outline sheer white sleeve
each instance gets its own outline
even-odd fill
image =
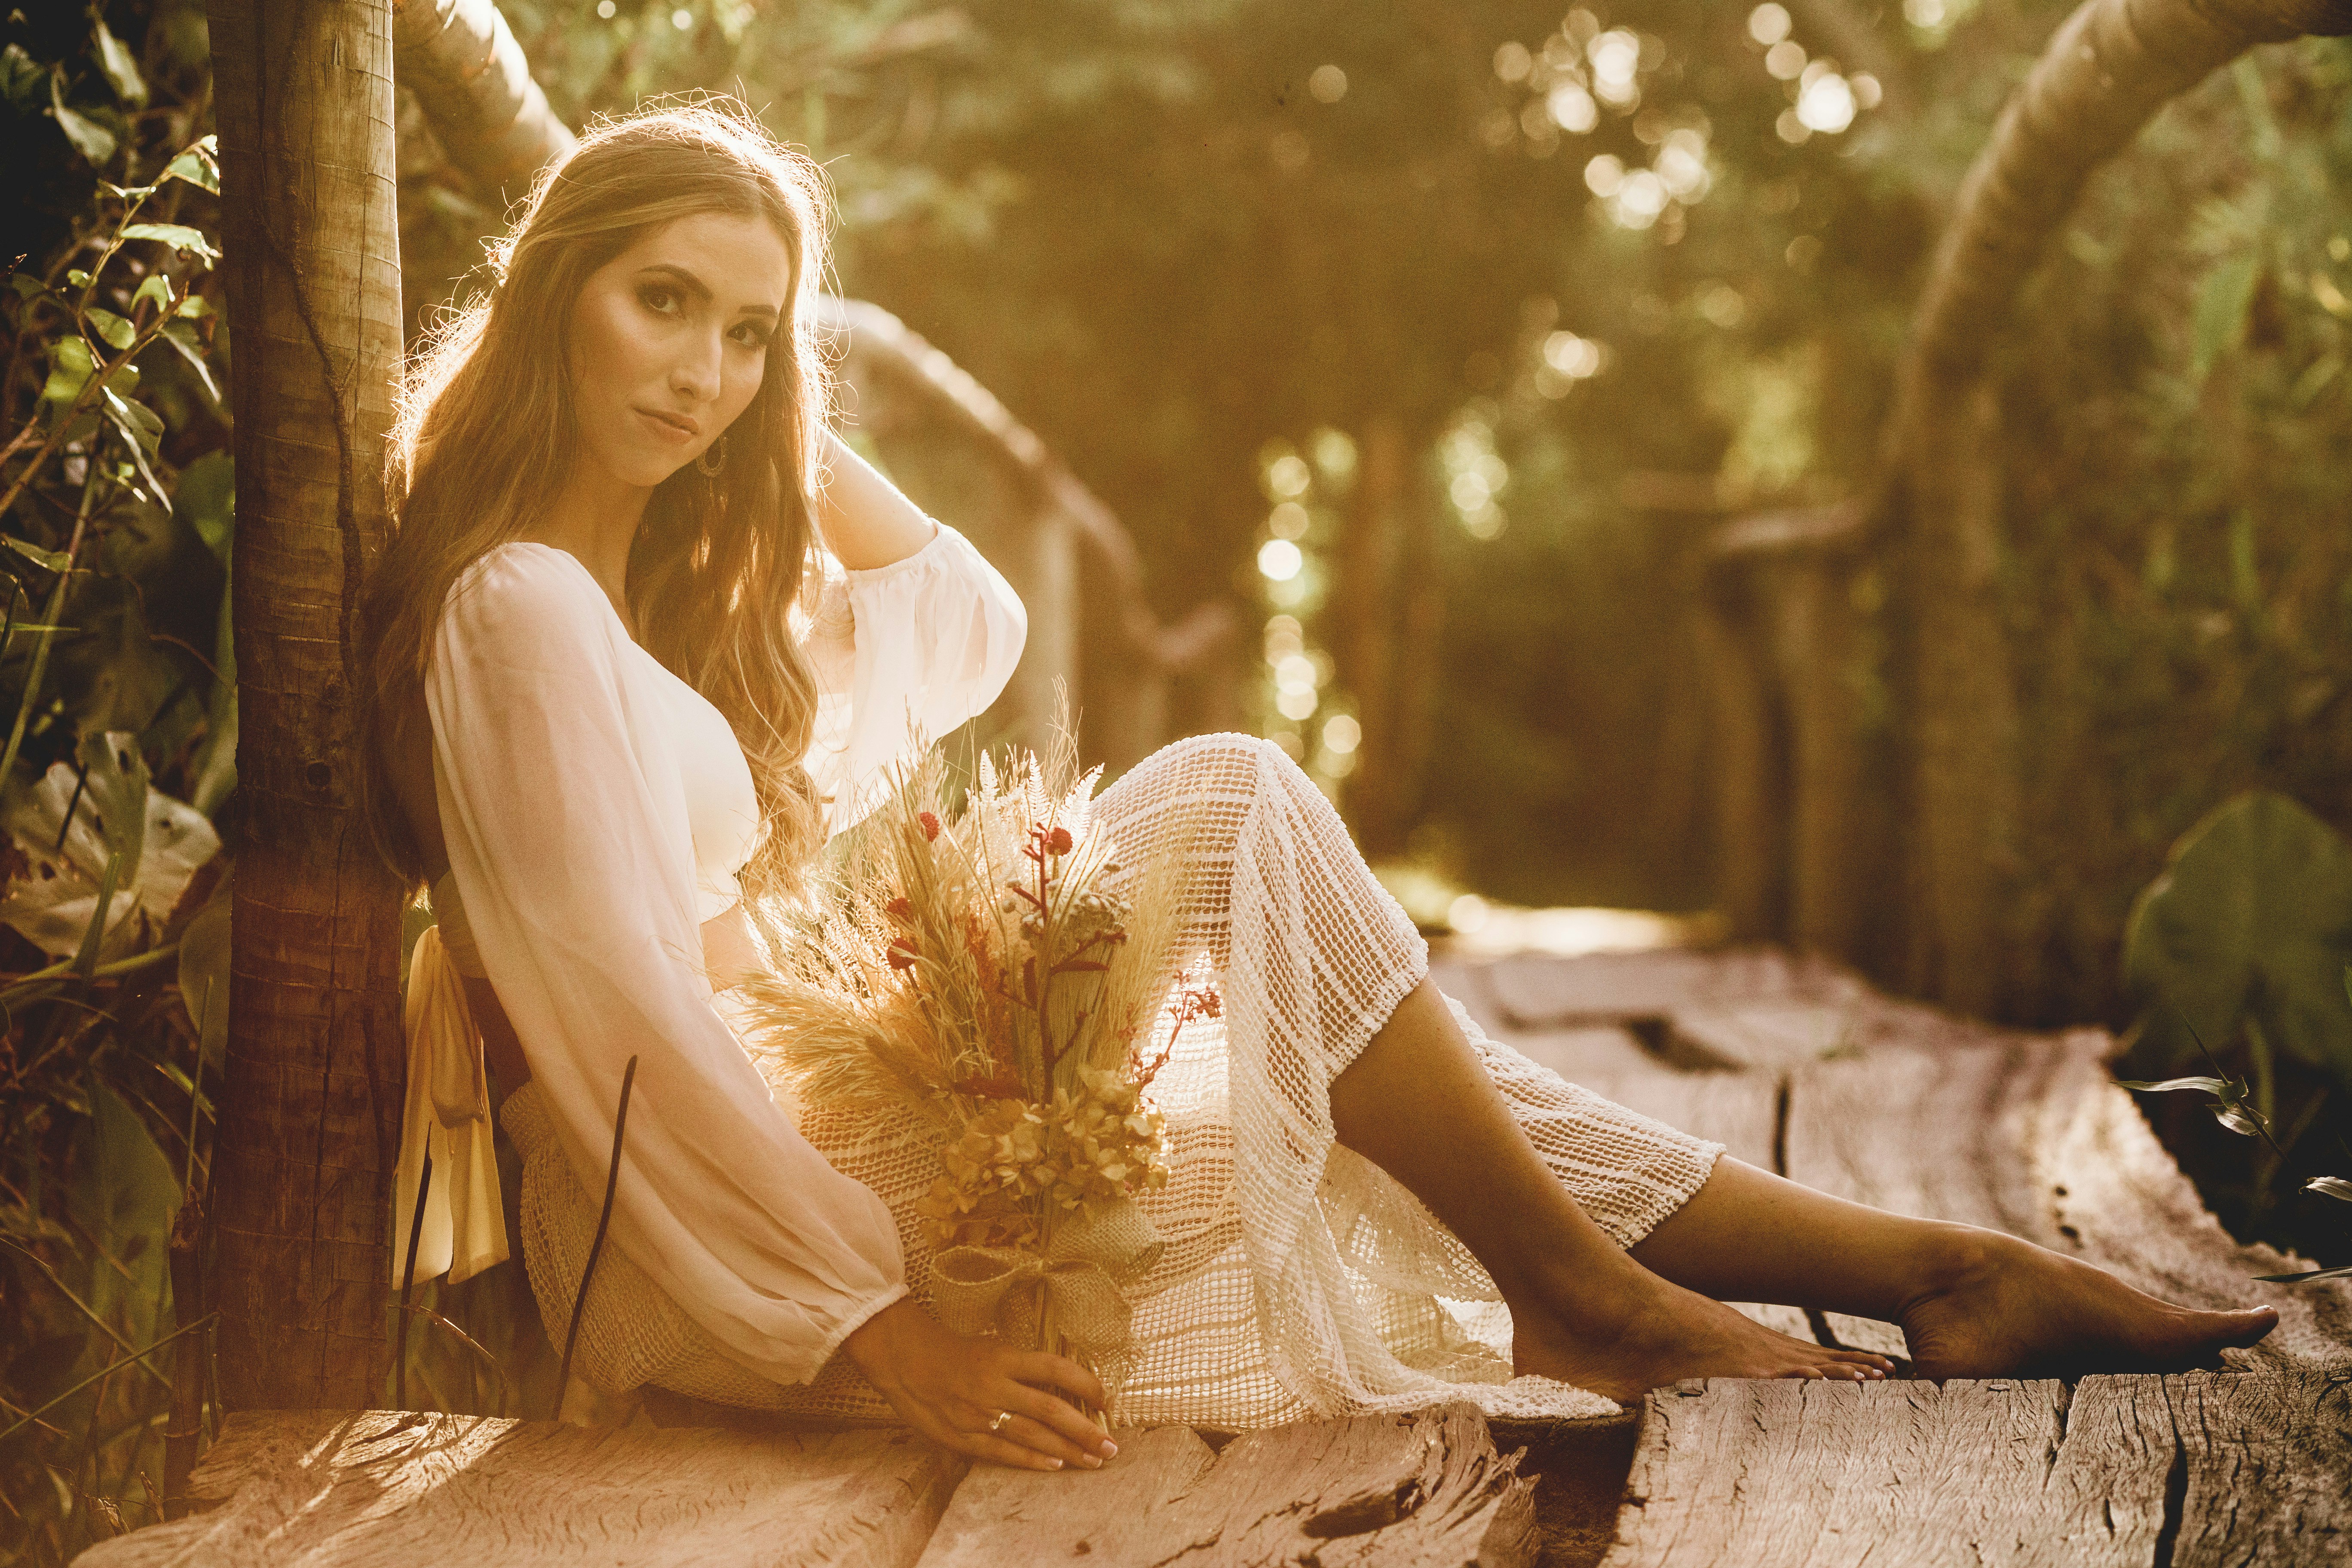
[[[828,829],[835,834],[861,820],[879,801],[888,766],[905,753],[911,732],[935,740],[987,709],[1009,681],[1026,639],[1026,612],[1010,584],[963,535],[940,523],[933,539],[913,554],[885,567],[830,575],[806,641],[821,692],[808,767],[828,807]]]
[[[870,1189],[839,1173],[801,1137],[717,1011],[702,968],[688,816],[662,711],[661,673],[633,643],[584,566],[551,547],[514,543],[486,555],[454,588],[434,645],[426,686],[441,821],[457,884],[487,972],[552,1110],[565,1151],[587,1191],[603,1193],[625,1063],[638,1057],[611,1237],[735,1360],[778,1383],[807,1381],[852,1330],[905,1294],[901,1253],[889,1211]]]

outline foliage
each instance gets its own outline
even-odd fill
[[[233,780],[233,688],[215,674],[226,645],[229,507],[222,395],[227,342],[210,298],[215,171],[199,120],[207,93],[200,6],[167,4],[13,12],[0,52],[9,207],[18,237],[0,307],[0,713],[9,726],[0,772],[7,887],[0,910],[0,1120],[11,1141],[0,1190],[0,1551],[19,1561],[60,1563],[90,1542],[161,1516],[175,1387],[189,1455],[211,1405],[201,1302],[178,1299],[174,1282],[192,1279],[226,998],[226,943],[178,945],[201,911],[215,929],[226,921],[219,867],[206,867],[218,836],[187,796],[221,807]]]
[[[2195,1054],[2195,1040],[2227,1040],[2242,1029],[2333,1077],[2342,1089],[2352,1092],[2352,1012],[2339,977],[2352,953],[2352,843],[2285,796],[2260,791],[2237,797],[2202,820],[2177,845],[2166,871],[2143,891],[2127,923],[2124,947],[2126,984],[2143,1005],[2139,1048],[2161,1060],[2187,1060]]]
[[[2352,843],[2284,795],[2250,792],[2216,809],[2175,846],[2167,868],[2136,900],[2125,941],[2126,984],[2142,1009],[2123,1058],[2127,1068],[2165,1081],[2126,1080],[2126,1087],[2148,1091],[2189,1090],[2211,1096],[2211,1125],[2172,1110],[2158,1123],[2227,1224],[2326,1258],[2343,1256],[2347,1225],[2345,1211],[2310,1198],[2352,1199]],[[2343,1173],[2314,1173],[2308,1163],[2332,1142]],[[2251,1160],[2227,1136],[2216,1141],[2214,1129],[2259,1142]],[[2210,1075],[2168,1076],[2201,1064]]]

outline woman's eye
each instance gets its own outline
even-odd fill
[[[752,350],[762,350],[772,342],[774,334],[770,331],[748,323],[738,329],[738,341]]]
[[[650,309],[667,313],[667,308],[675,303],[677,296],[673,290],[660,286],[649,286],[640,290],[640,300]]]

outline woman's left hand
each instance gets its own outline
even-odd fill
[[[961,1336],[940,1324],[917,1302],[903,1299],[877,1314],[846,1338],[843,1349],[911,1427],[945,1447],[981,1459],[1032,1469],[1096,1468],[1118,1451],[1107,1435],[1054,1389],[1061,1389],[1100,1408],[1108,1399],[1096,1375],[1066,1356],[1014,1349],[994,1339]]]

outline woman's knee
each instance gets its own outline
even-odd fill
[[[1270,766],[1296,766],[1274,742],[1244,734],[1223,732],[1189,736],[1168,743],[1141,762],[1119,781],[1120,785],[1184,796],[1247,792],[1254,789],[1261,770]]]

